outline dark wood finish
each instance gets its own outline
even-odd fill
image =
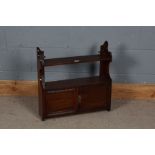
[[[46,116],[46,111],[45,104],[46,106],[45,99],[45,77],[44,62],[44,51],[41,51],[37,46],[37,63],[38,79],[38,88],[39,104],[39,113],[43,121]]]
[[[112,81],[110,77],[109,70],[109,64],[112,60],[111,52],[108,51],[108,43],[107,41],[100,47],[100,54],[98,55],[82,56],[62,58],[45,59],[44,55],[44,51],[37,47],[37,59],[38,79],[38,83],[39,105],[39,113],[43,121],[46,118],[59,116],[79,113],[88,112],[107,109],[109,111],[111,108],[111,93]],[[95,61],[100,61],[100,69],[99,76],[85,78],[81,78],[57,81],[45,82],[45,72],[44,67],[51,66],[69,64],[84,63],[93,62]]]
[[[71,64],[84,63],[88,62],[99,61],[100,59],[100,55],[91,55],[89,56],[78,56],[74,57],[60,58],[46,59],[45,62],[45,66],[53,66],[60,65]]]
[[[106,95],[106,85],[102,83],[103,84],[92,85],[80,87],[79,90],[80,102],[80,111],[85,111],[97,109],[105,109],[106,107],[106,99],[105,101]]]
[[[51,82],[46,82],[45,85],[45,90],[59,90],[64,89],[75,88],[83,86],[91,85],[95,85],[104,83],[103,79],[102,79],[98,76],[95,77],[83,78],[72,79],[66,80],[55,81]]]
[[[47,114],[54,115],[60,114],[65,112],[66,113],[75,113],[77,111],[78,105],[77,94],[77,90],[75,89],[69,89],[65,90],[51,91],[47,91],[46,96],[47,110]]]

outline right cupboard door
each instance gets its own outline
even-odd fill
[[[105,109],[106,107],[106,87],[103,83],[102,85],[92,85],[88,86],[80,87],[79,92],[79,103],[80,111],[87,111],[92,110]]]

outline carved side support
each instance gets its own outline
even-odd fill
[[[111,109],[111,94],[112,86],[112,82],[109,72],[109,65],[112,60],[112,55],[110,51],[108,51],[108,43],[106,40],[102,46],[101,44],[100,51],[100,78],[103,78],[105,80],[106,90],[106,107],[109,112]]]
[[[109,65],[112,60],[112,56],[110,51],[108,51],[108,43],[106,40],[102,46],[101,44],[100,51],[100,76],[101,78],[112,79],[110,78],[109,69]]]
[[[44,51],[40,50],[39,46],[38,48],[37,46],[37,64],[38,80],[38,88],[39,104],[39,113],[42,119],[43,121],[44,119],[46,114],[45,103],[45,78],[44,63]]]

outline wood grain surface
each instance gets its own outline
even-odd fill
[[[155,100],[155,84],[133,84],[113,83],[112,88],[112,99],[138,99],[142,100],[144,99],[151,100]],[[0,96],[37,96],[38,92],[37,91],[37,81],[24,81],[6,80],[0,80]]]

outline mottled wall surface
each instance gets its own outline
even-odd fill
[[[141,83],[154,83],[155,81],[155,27],[0,27],[0,80],[37,80],[36,65],[36,56],[35,49],[38,46],[45,50],[45,55],[49,58],[72,56],[78,55],[95,54],[99,51],[99,47],[105,40],[109,40],[109,49],[112,53],[113,57],[113,61],[110,67],[111,76],[114,82]],[[76,65],[72,65],[52,67],[46,69],[46,80],[54,80],[87,76],[94,75],[98,73],[98,64],[80,64]]]

